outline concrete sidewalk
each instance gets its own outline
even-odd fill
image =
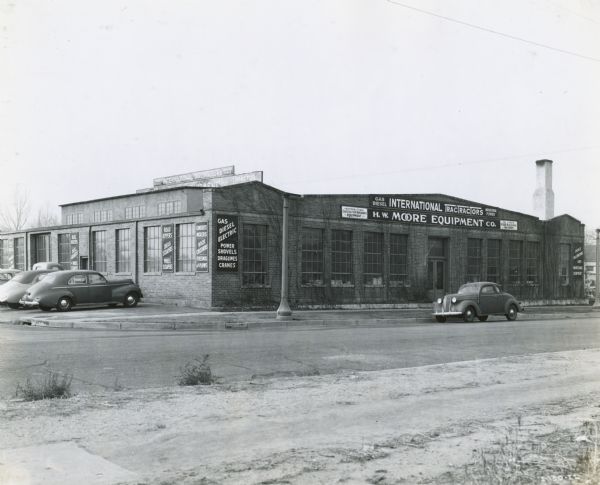
[[[431,304],[413,305],[398,309],[324,310],[295,310],[290,320],[277,320],[275,311],[218,312],[195,308],[142,303],[135,309],[105,307],[80,309],[76,308],[70,312],[43,312],[35,310],[0,310],[0,323],[6,323],[46,327],[131,330],[166,329],[224,329],[279,328],[298,326],[358,326],[436,323],[431,317]],[[524,313],[519,314],[518,319],[526,321],[535,320],[577,318],[600,318],[600,312],[589,306],[547,306],[545,307],[527,307]],[[504,320],[504,316],[492,316],[489,320]],[[457,319],[448,323],[463,321]]]

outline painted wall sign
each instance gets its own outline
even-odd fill
[[[162,272],[173,272],[174,268],[174,243],[173,224],[162,225]]]
[[[216,249],[217,271],[229,271],[233,272],[238,270],[238,216],[217,216],[217,234]]]
[[[367,208],[347,206],[341,206],[341,217],[351,219],[362,219],[366,220],[368,217],[368,210]]]
[[[70,236],[70,266],[73,271],[79,269],[79,233],[71,233]]]
[[[208,272],[209,267],[208,262],[208,247],[209,242],[208,223],[206,222],[202,222],[200,223],[196,223],[196,272]]]
[[[584,251],[582,245],[579,244],[574,246],[573,251],[573,262],[572,275],[575,276],[582,277],[584,268]]]

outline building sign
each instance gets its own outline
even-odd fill
[[[503,230],[511,230],[515,231],[518,230],[518,221],[506,220],[500,220],[500,229]]]
[[[208,222],[196,223],[196,272],[208,272],[208,247],[209,242],[208,229]]]
[[[238,216],[217,216],[217,236],[216,249],[217,271],[238,271]]]
[[[162,272],[173,272],[174,268],[174,263],[173,259],[174,255],[174,243],[173,224],[162,225]]]
[[[341,214],[342,218],[355,219],[362,219],[366,220],[368,217],[368,209],[359,207],[341,206]]]
[[[573,253],[573,262],[572,275],[574,276],[583,277],[584,261],[584,251],[582,246],[583,245],[579,244],[574,246]]]
[[[79,269],[79,233],[70,233],[70,264],[71,270],[75,270]]]

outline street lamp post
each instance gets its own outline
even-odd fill
[[[282,240],[282,257],[281,280],[281,295],[280,304],[278,309],[276,318],[279,320],[287,320],[291,319],[292,312],[289,306],[288,299],[288,197],[284,194],[283,201],[283,217]]]

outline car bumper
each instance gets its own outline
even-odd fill
[[[440,311],[438,312],[434,312],[431,314],[435,317],[438,316],[448,317],[453,316],[459,316],[463,314],[462,312],[456,311]]]
[[[27,308],[38,308],[39,306],[39,302],[35,301],[24,300],[21,300],[20,299],[19,304]]]

